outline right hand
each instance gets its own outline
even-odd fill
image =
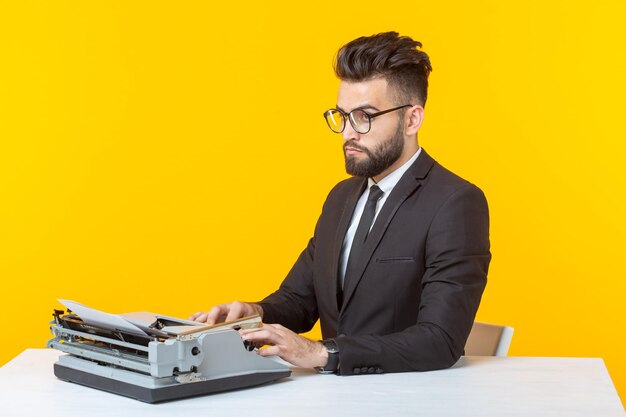
[[[206,323],[206,324],[211,325],[227,321],[235,320],[244,317],[259,314],[262,318],[263,314],[262,307],[258,304],[233,301],[232,303],[216,305],[210,310],[206,312],[198,312],[190,316],[189,320]]]

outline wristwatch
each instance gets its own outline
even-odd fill
[[[328,353],[328,361],[325,367],[316,367],[315,369],[318,373],[325,374],[334,374],[338,372],[339,368],[339,349],[334,339],[327,339],[319,341],[324,345]]]

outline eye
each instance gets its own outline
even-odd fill
[[[361,110],[355,110],[351,113],[351,117],[354,123],[361,126],[367,125],[369,122],[369,116],[365,111]]]

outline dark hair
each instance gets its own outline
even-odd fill
[[[385,78],[389,86],[395,93],[397,99],[401,101],[398,105],[407,104],[418,104],[425,105],[427,99],[428,77],[432,69],[428,55],[424,52],[415,48],[421,48],[422,44],[406,36],[401,36],[396,32],[386,32],[366,37],[360,37],[346,44],[338,51],[334,65],[335,74],[343,81],[356,82],[379,77]]]

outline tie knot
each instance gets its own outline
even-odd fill
[[[374,185],[370,187],[370,189],[368,199],[368,201],[377,201],[381,198],[384,193],[377,185]]]

